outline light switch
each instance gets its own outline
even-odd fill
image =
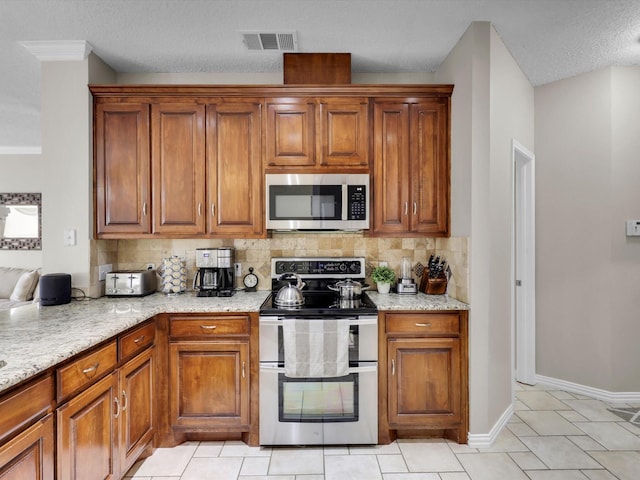
[[[75,246],[76,244],[76,230],[74,229],[65,229],[64,232],[64,245],[67,246]]]
[[[640,236],[640,220],[627,220],[626,223],[626,236]]]

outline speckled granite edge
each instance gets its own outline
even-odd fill
[[[260,291],[251,293],[239,292],[229,298],[199,298],[192,293],[176,296],[156,294],[140,298],[101,298],[96,300],[76,301],[66,305],[43,307],[33,304],[0,312],[0,362],[7,362],[0,369],[0,393],[7,389],[41,373],[54,366],[160,313],[202,313],[257,312],[270,291]],[[469,306],[445,295],[435,296],[420,293],[414,295],[382,294],[372,291],[367,293],[380,310],[435,311],[468,310]]]

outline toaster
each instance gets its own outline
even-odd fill
[[[118,271],[107,273],[105,283],[105,294],[110,297],[121,296],[143,296],[148,295],[156,291],[157,280],[155,270],[141,270],[137,271]]]

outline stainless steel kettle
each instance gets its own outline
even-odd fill
[[[292,278],[296,278],[296,286],[291,283],[279,289],[274,302],[277,306],[287,307],[291,307],[303,305],[305,302],[304,298],[302,294],[302,290],[306,284],[301,280],[300,276],[294,273],[285,273],[280,277],[280,281]]]

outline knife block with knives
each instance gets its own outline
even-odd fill
[[[447,290],[448,280],[451,271],[445,259],[431,255],[428,261],[427,267],[423,271],[419,288],[420,291],[430,295],[441,295],[445,294]]]

